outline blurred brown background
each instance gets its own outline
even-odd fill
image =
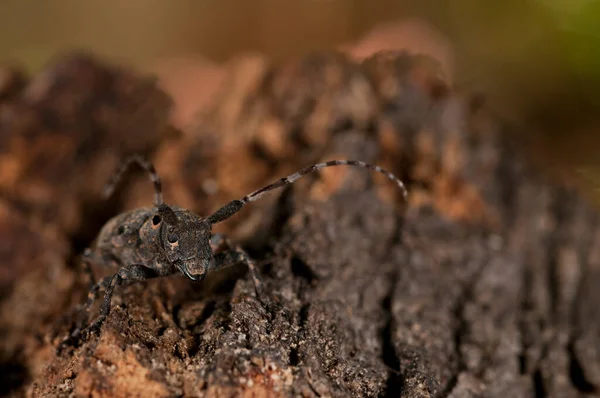
[[[343,47],[359,57],[389,46],[429,52],[440,59],[461,89],[484,94],[490,107],[505,118],[522,126],[523,131],[541,137],[540,146],[549,147],[553,163],[567,164],[593,193],[600,184],[600,163],[597,158],[598,134],[598,59],[586,56],[600,49],[598,35],[588,31],[595,16],[600,17],[599,1],[592,0],[575,0],[568,2],[533,0],[527,1],[483,2],[475,0],[377,0],[304,0],[300,1],[254,0],[104,1],[100,0],[43,2],[28,0],[3,0],[0,4],[0,61],[18,63],[35,72],[58,52],[75,48],[86,49],[115,61],[156,73],[167,82],[168,89],[183,102],[216,89],[219,76],[205,72],[241,52],[258,51],[278,61],[300,56],[314,50]],[[193,92],[183,93],[181,87],[193,88]],[[182,65],[181,58],[194,61]]]
[[[266,53],[279,59],[300,55],[314,49],[327,49],[356,38],[381,20],[392,20],[410,13],[408,2],[383,0],[376,3],[368,1],[322,0],[292,1],[262,0],[245,1],[233,0],[181,0],[177,1],[151,0],[125,2],[93,0],[83,2],[72,0],[53,2],[17,1],[11,0],[0,3],[0,17],[3,33],[0,43],[0,53],[4,58],[9,57],[25,61],[31,68],[36,68],[57,51],[74,47],[91,48],[96,52],[122,61],[141,65],[156,59],[190,52],[199,53],[216,60],[223,60],[240,51],[254,50]]]

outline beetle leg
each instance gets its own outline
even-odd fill
[[[112,296],[116,285],[125,285],[153,278],[158,276],[153,270],[145,266],[136,264],[123,267],[117,271],[114,275],[103,278],[95,285],[91,288],[86,302],[83,308],[87,313],[95,300],[98,292],[101,288],[105,288],[104,298],[100,309],[98,318],[90,325],[84,329],[76,328],[67,339],[60,344],[58,348],[58,353],[67,345],[72,345],[76,342],[85,342],[93,332],[98,332],[103,323],[110,313]]]
[[[219,234],[214,234],[211,238],[211,246],[213,249],[213,260],[209,269],[209,270],[216,270],[242,263],[248,267],[255,289],[257,297],[261,302],[261,304],[266,297],[263,290],[263,284],[259,274],[258,268],[254,262],[244,250],[238,245],[232,243],[225,235]]]

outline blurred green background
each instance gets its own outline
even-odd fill
[[[461,0],[179,0],[131,0],[127,1],[73,0],[35,1],[31,0],[1,0],[0,5],[0,62],[19,63],[31,71],[37,70],[58,52],[76,48],[88,49],[117,62],[133,65],[142,69],[158,60],[181,55],[200,54],[216,61],[223,61],[242,51],[258,51],[278,60],[299,56],[312,50],[331,48],[356,40],[378,24],[414,16],[429,22],[442,32],[451,44],[455,62],[454,80],[462,89],[484,93],[492,109],[511,121],[523,126],[523,131],[542,138],[541,145],[549,148],[552,162],[568,165],[593,193],[600,187],[599,136],[598,110],[600,103],[600,0],[515,0],[501,1]]]

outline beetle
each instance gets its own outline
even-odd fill
[[[97,319],[85,328],[77,326],[58,348],[59,353],[65,346],[78,341],[85,341],[91,333],[98,332],[110,312],[112,297],[115,287],[180,273],[193,281],[200,281],[209,273],[231,265],[242,263],[248,267],[258,300],[264,305],[266,299],[257,267],[250,257],[240,246],[233,243],[224,235],[212,232],[212,226],[233,216],[247,204],[257,200],[270,191],[292,184],[303,176],[326,167],[347,165],[365,168],[381,173],[397,184],[406,200],[407,191],[402,181],[391,173],[378,166],[355,160],[333,160],[308,166],[295,173],[280,179],[249,194],[238,200],[233,200],[206,217],[202,217],[189,210],[165,204],[162,197],[161,181],[152,163],[142,156],[134,155],[125,159],[120,168],[107,184],[104,193],[107,198],[112,194],[123,175],[132,165],[137,164],[147,172],[154,186],[154,207],[134,209],[115,216],[102,227],[92,246],[84,251],[81,262],[94,281],[81,311],[87,314],[101,289],[105,291]],[[116,272],[95,282],[91,268],[92,264],[116,268]]]

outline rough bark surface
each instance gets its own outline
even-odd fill
[[[142,397],[249,396],[528,397],[592,397],[600,392],[600,311],[598,307],[600,276],[600,231],[597,212],[573,190],[553,183],[531,167],[492,117],[469,106],[469,101],[449,91],[433,60],[401,54],[380,54],[360,65],[334,53],[320,54],[281,67],[256,57],[235,61],[227,84],[211,110],[199,116],[197,126],[180,134],[163,134],[170,101],[148,81],[81,55],[68,56],[31,81],[12,69],[0,72],[1,203],[0,394],[12,396],[138,396]],[[114,296],[112,311],[99,334],[80,347],[55,355],[56,344],[68,334],[87,289],[77,256],[112,212],[151,202],[152,195],[144,175],[123,185],[121,195],[105,205],[96,194],[114,169],[116,159],[130,151],[152,152],[169,202],[205,213],[309,162],[334,158],[356,158],[384,165],[407,181],[411,194],[408,205],[403,203],[392,185],[362,170],[335,168],[302,181],[243,212],[223,227],[258,260],[273,305],[265,309],[256,299],[246,269],[233,267],[195,284],[179,276],[121,288]],[[68,157],[83,147],[87,156]]]

